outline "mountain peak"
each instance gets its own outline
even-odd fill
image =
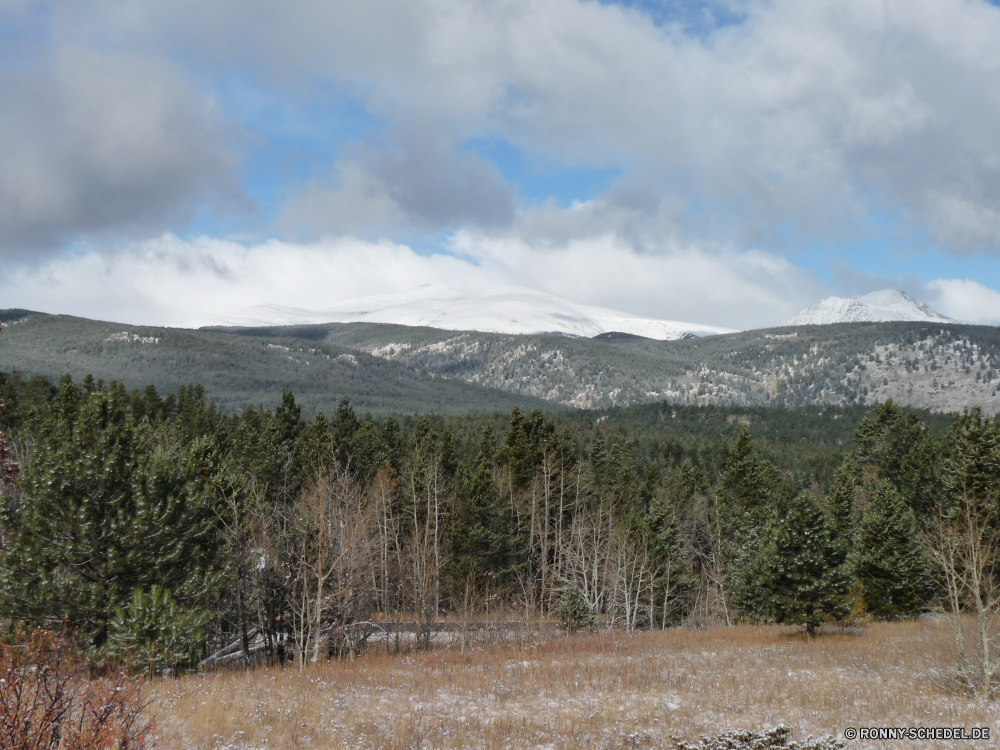
[[[850,322],[920,321],[935,322],[954,322],[949,318],[944,316],[900,290],[886,289],[853,298],[829,297],[805,309],[789,321],[789,325],[816,325]]]

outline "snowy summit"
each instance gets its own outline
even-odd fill
[[[938,322],[953,322],[950,318],[944,316],[899,290],[881,290],[854,298],[830,297],[803,310],[790,321],[788,325],[815,325],[852,322],[919,321]]]
[[[368,322],[430,327],[449,330],[467,330],[512,334],[556,333],[574,336],[589,337],[609,332],[619,332],[662,340],[669,340],[733,332],[732,329],[681,322],[641,317],[607,308],[580,303],[540,291],[516,287],[498,287],[481,291],[471,291],[436,285],[425,285],[403,293],[368,297],[344,302],[320,311],[315,311],[275,305],[258,305],[203,325],[228,326],[275,326],[329,323]]]

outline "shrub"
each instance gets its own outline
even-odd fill
[[[567,632],[572,633],[581,630],[595,630],[597,626],[597,619],[590,604],[582,590],[575,584],[569,584],[564,590],[556,612],[562,626]]]
[[[147,703],[143,697],[140,683],[131,679],[123,672],[115,672],[90,680],[80,655],[69,638],[40,630],[29,633],[17,632],[12,637],[0,639],[0,750],[142,750],[147,747],[155,725],[153,719],[146,716]]]

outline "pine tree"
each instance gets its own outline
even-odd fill
[[[489,588],[504,587],[510,582],[521,561],[523,553],[523,541],[517,533],[509,510],[502,501],[493,478],[493,468],[489,459],[495,454],[495,439],[490,426],[483,433],[477,465],[473,474],[466,482],[453,517],[449,537],[452,555],[452,572],[458,583],[474,594]]]
[[[915,514],[905,503],[897,490],[886,480],[877,484],[856,531],[850,567],[861,586],[861,595],[869,613],[877,619],[892,619],[916,616],[921,610],[921,593],[925,584],[926,565],[919,539]]]
[[[202,654],[207,616],[203,611],[186,609],[175,602],[169,590],[154,584],[148,592],[137,588],[128,603],[116,607],[109,626],[109,638],[103,650],[105,656],[114,661],[129,664],[133,669],[151,674],[196,666]]]
[[[18,505],[0,498],[0,525],[4,530],[4,546],[0,553],[0,615],[37,623],[66,621],[71,628],[79,628],[99,646],[106,640],[108,624],[116,609],[130,600],[136,588],[148,590],[154,583],[171,589],[189,606],[206,594],[216,553],[215,518],[207,485],[213,466],[206,442],[200,441],[179,456],[152,452],[143,444],[133,422],[124,389],[112,389],[82,398],[71,382],[61,385],[59,403],[49,414],[21,485],[24,497]]]
[[[798,494],[774,521],[772,539],[762,551],[761,570],[768,608],[777,622],[804,625],[811,636],[818,626],[830,619],[842,619],[850,610],[848,598],[850,580],[844,568],[845,550],[843,543],[836,538],[834,527],[815,498],[804,492]]]

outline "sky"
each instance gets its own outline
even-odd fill
[[[743,329],[781,324],[820,299],[896,287],[959,321],[1000,324],[1000,0],[351,0],[59,0],[0,0],[0,308],[15,307],[137,324],[182,325],[269,303],[321,310],[341,301],[433,283],[476,289],[502,285],[523,286],[640,315]]]

